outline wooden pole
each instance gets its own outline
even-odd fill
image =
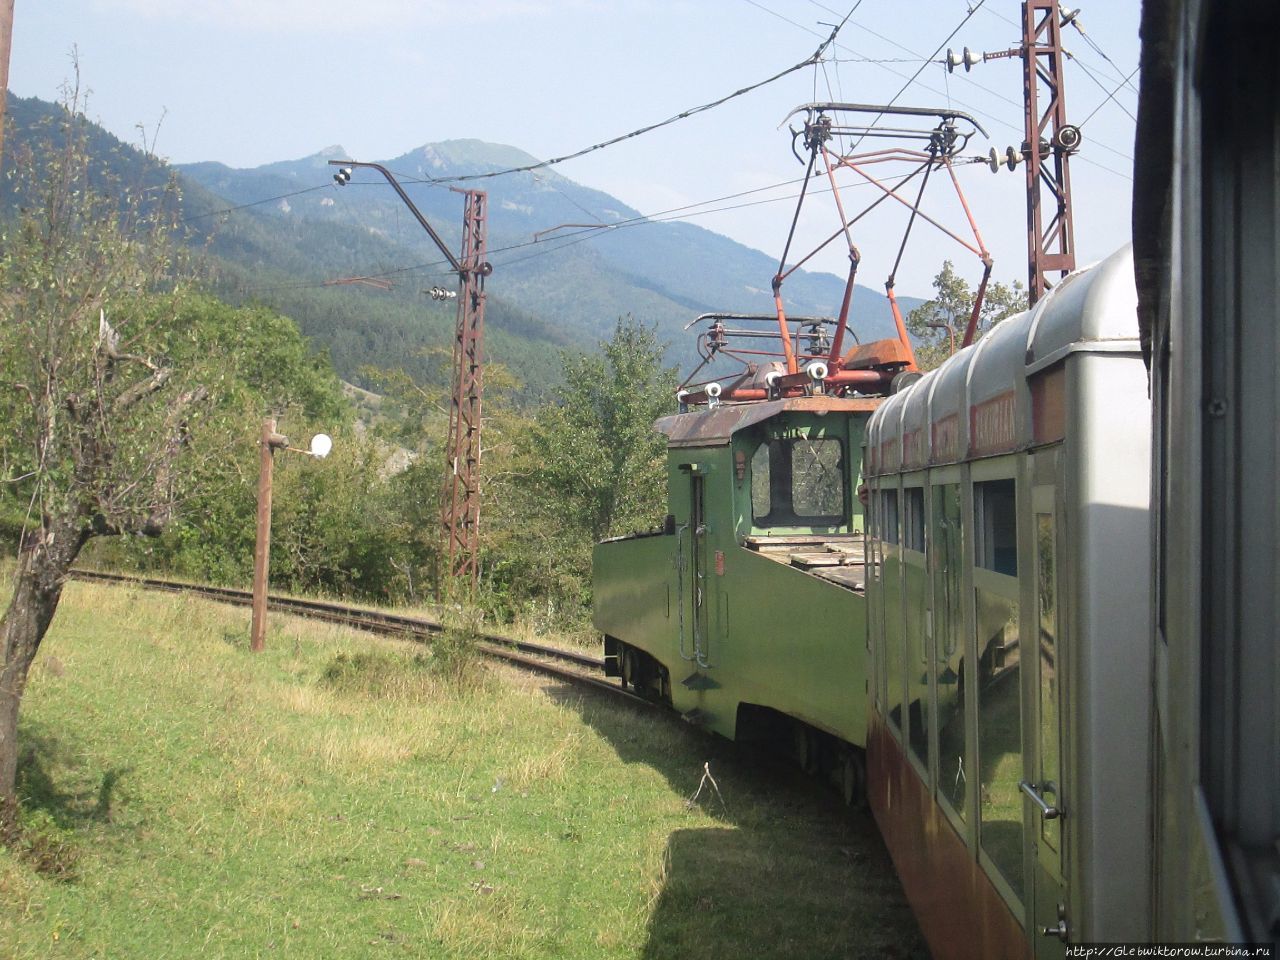
[[[277,447],[287,446],[288,440],[275,432],[276,422],[274,418],[268,418],[264,421],[260,444],[260,464],[254,566],[252,613],[251,630],[251,650],[258,653],[264,649],[267,617],[267,599],[271,529],[271,511],[274,452]]]

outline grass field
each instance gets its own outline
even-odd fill
[[[458,679],[455,656],[424,654],[418,646],[276,616],[265,655],[247,652],[247,611],[129,588],[72,583],[37,662],[23,708],[21,785],[26,835],[20,849],[0,849],[0,958],[383,957],[498,958],[743,958],[910,957],[925,952],[879,840],[866,816],[846,814],[816,786],[661,715],[499,667]],[[707,791],[690,804],[708,761],[724,801]]]

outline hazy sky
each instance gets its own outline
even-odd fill
[[[856,0],[364,0],[17,0],[9,84],[17,95],[54,99],[71,70],[70,51],[78,47],[83,83],[93,91],[88,114],[126,141],[157,137],[157,152],[177,163],[214,159],[238,167],[302,157],[339,143],[356,159],[388,159],[428,142],[469,137],[514,145],[540,158],[561,155],[720,97],[806,59]],[[614,194],[647,215],[792,180],[801,175],[783,120],[793,106],[816,99],[873,103],[889,101],[940,45],[991,52],[1017,45],[1021,5],[1013,0],[987,0],[950,39],[977,0],[861,0],[824,67],[805,69],[712,111],[555,169],[563,175]],[[1135,92],[1120,81],[1137,66],[1138,2],[1083,0],[1080,20],[1112,65],[1073,29],[1064,34],[1073,62],[1065,85],[1069,119],[1084,126],[1084,148],[1071,165],[1079,261],[1098,259],[1128,240]],[[968,75],[928,63],[898,103],[970,110],[991,135],[971,142],[968,157],[1022,141],[1022,86],[1019,59],[977,65]],[[1026,278],[1024,175],[973,164],[958,171],[1001,279]],[[692,221],[778,256],[794,204],[783,201],[697,215]],[[898,292],[923,295],[944,256],[975,282],[981,270],[972,256],[934,231],[924,230],[900,269]],[[856,229],[864,284],[882,285],[897,251],[905,211],[890,202]],[[817,196],[801,228],[803,240],[825,235],[839,224],[828,197]],[[936,179],[924,206],[948,224],[963,224],[946,181]],[[843,274],[846,254],[837,249],[815,260],[817,266]],[[711,205],[723,207],[790,194],[793,186]],[[871,199],[863,186],[847,193],[848,206]]]

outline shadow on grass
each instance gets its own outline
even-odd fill
[[[17,772],[17,791],[21,810],[26,814],[43,812],[59,826],[68,829],[112,822],[115,796],[121,780],[131,772],[132,767],[116,767],[104,771],[100,778],[82,769],[72,750],[40,724],[23,721],[20,734],[21,749]]]
[[[662,774],[674,790],[691,799],[702,788],[696,804],[724,826],[675,830],[667,839],[662,887],[648,922],[644,960],[771,958],[785,960],[837,958],[926,958],[927,951],[871,815],[845,809],[831,790],[787,763],[751,747],[735,744],[688,726],[662,709],[620,706],[566,685],[548,690],[552,698],[572,708],[609,742],[624,763],[644,763]],[[720,794],[702,779],[706,763]]]

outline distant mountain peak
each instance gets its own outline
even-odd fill
[[[536,158],[517,148],[509,145],[491,143],[476,139],[458,139],[424,144],[406,156],[423,165],[425,169],[439,171],[461,167],[500,168],[523,166],[539,163]]]

